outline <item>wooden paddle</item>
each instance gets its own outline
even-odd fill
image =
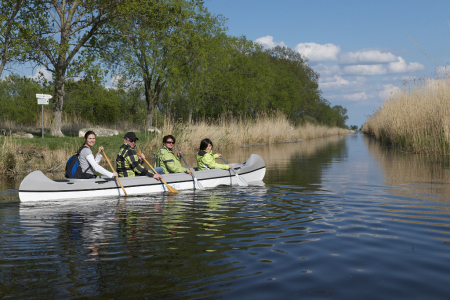
[[[161,178],[161,180],[165,185],[169,193],[178,193],[179,191],[173,187],[167,184],[163,178]],[[144,158],[144,160],[152,170],[155,174],[158,174],[148,161]],[[137,154],[138,155],[142,154],[141,153],[140,149]]]
[[[114,168],[113,168],[111,163],[106,155],[106,153],[102,149],[103,154],[109,165],[112,171],[114,172]],[[122,189],[126,196],[128,196],[128,195],[119,178],[120,177],[115,177],[118,182],[120,185]]]

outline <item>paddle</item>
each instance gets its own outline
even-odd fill
[[[102,149],[103,154],[109,165],[112,171],[114,172],[114,168],[113,168],[111,163],[106,155],[106,153]],[[122,189],[126,196],[128,196],[127,193],[120,180],[119,177],[115,177],[116,179],[119,183]]]
[[[238,176],[238,175],[233,168],[232,166],[231,169],[235,175],[237,179],[238,184],[241,186],[248,186],[248,184],[246,180],[242,177]],[[228,164],[222,156],[221,159],[227,164],[228,166]]]
[[[193,173],[192,177],[194,181],[194,187],[198,188],[196,189],[204,190],[204,188],[200,182],[198,182],[198,181],[194,175]],[[181,154],[183,153],[180,153],[188,169],[190,169],[183,155]],[[178,152],[180,152],[179,148],[177,147]]]
[[[167,184],[163,178],[161,178],[161,180],[165,185],[169,193],[178,193],[179,191],[173,187]],[[152,170],[155,174],[158,174],[155,170],[144,157],[144,160]],[[142,154],[141,153],[140,149],[137,154],[138,155]]]

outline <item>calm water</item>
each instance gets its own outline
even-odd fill
[[[144,197],[80,200],[70,204],[63,202],[46,202],[25,205],[18,203],[17,188],[20,181],[2,179],[0,197],[0,297],[7,299],[71,299],[75,298],[114,299],[129,298],[168,299],[447,299],[450,295],[450,286],[447,281],[450,273],[450,170],[427,164],[422,158],[389,150],[361,134],[295,143],[242,149],[226,154],[227,161],[242,161],[251,153],[259,153],[267,163],[265,185],[245,187],[223,187],[197,192],[181,192],[176,195],[161,195]]]

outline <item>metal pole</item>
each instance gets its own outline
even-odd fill
[[[44,111],[43,109],[44,105],[42,105],[42,138],[44,138]]]

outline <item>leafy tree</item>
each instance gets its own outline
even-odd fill
[[[0,0],[0,78],[3,72],[3,71],[7,64],[13,61],[16,57],[20,55],[22,49],[24,51],[27,45],[24,42],[20,37],[21,22],[26,20],[21,13],[22,8],[28,3],[24,0]]]
[[[36,99],[36,93],[42,92],[42,88],[40,84],[33,80],[28,78],[22,77],[16,74],[12,74],[4,78],[4,80],[0,80],[0,119],[5,120],[11,120],[26,125],[33,125],[38,120],[40,109]]]
[[[53,74],[54,83],[53,116],[51,128],[51,134],[55,136],[63,136],[61,129],[61,117],[65,92],[64,88],[66,77],[77,75],[84,69],[94,76],[101,76],[102,72],[97,68],[91,56],[76,56],[90,39],[99,34],[106,33],[101,31],[107,22],[114,18],[117,12],[117,6],[124,2],[119,0],[78,0],[72,1],[34,0],[24,12],[28,17],[23,29],[24,37],[31,46],[26,59],[33,62],[37,65],[43,66]]]
[[[220,30],[218,18],[211,16],[203,5],[203,1],[178,1],[174,0],[146,1],[135,0],[131,2],[120,11],[121,17],[111,24],[111,29],[117,34],[103,37],[95,41],[97,45],[102,45],[109,48],[109,52],[104,52],[102,56],[105,63],[113,69],[113,74],[121,76],[129,81],[130,85],[137,84],[142,84],[144,88],[145,99],[147,104],[147,113],[146,126],[151,127],[155,107],[161,103],[161,95],[171,79],[186,71],[195,57],[199,56],[206,36]]]
[[[287,47],[282,47],[278,46],[266,51],[271,56],[273,67],[275,74],[275,79],[271,95],[271,100],[269,105],[271,109],[280,109],[293,120],[294,119],[304,117],[316,109],[321,100],[321,92],[318,85],[319,74],[306,64],[308,60],[295,51]]]
[[[345,123],[348,118],[347,113],[347,109],[339,105],[335,105],[332,109],[336,112],[336,126],[344,128],[345,127],[346,127]]]

